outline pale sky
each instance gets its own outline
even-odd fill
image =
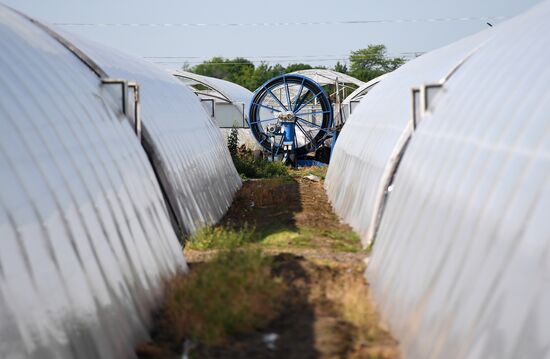
[[[10,6],[47,22],[58,24],[61,28],[141,57],[168,57],[148,59],[157,62],[171,62],[162,66],[180,67],[185,60],[192,65],[213,56],[235,57],[240,56],[249,58],[255,62],[265,61],[284,64],[299,62],[331,66],[339,59],[346,58],[350,51],[378,43],[386,44],[390,55],[399,56],[428,51],[484,29],[488,26],[484,17],[491,17],[490,22],[495,25],[524,11],[541,0],[366,0],[310,1],[290,0],[268,1],[235,0],[231,1],[135,0],[0,0]],[[325,22],[326,24],[304,25],[308,22]],[[364,23],[349,24],[350,20]],[[228,23],[240,25],[234,26],[223,25]],[[267,25],[251,25],[265,22]]]

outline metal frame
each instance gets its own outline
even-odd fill
[[[200,102],[211,102],[211,115],[209,116],[214,117],[215,117],[215,103],[214,99],[204,99],[200,98]]]
[[[249,129],[250,125],[246,117],[246,105],[245,103],[233,102],[232,104],[236,107],[239,103],[242,107],[242,111],[241,109],[242,117],[242,126],[239,127],[235,126],[223,126],[217,125],[221,129],[229,129],[233,128],[244,129]]]
[[[133,110],[134,126],[134,130],[139,140],[141,141],[142,133],[142,128],[140,108],[140,94],[139,85],[137,82],[120,79],[104,78],[106,79],[102,79],[102,85],[120,85],[122,93],[122,111],[125,116],[129,118],[128,105],[128,89],[132,89],[134,94],[133,99]]]

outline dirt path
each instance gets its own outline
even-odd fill
[[[358,239],[348,226],[341,223],[332,211],[324,191],[322,181],[316,182],[303,178],[307,171],[293,171],[293,178],[246,181],[228,213],[222,221],[221,226],[239,228],[245,225],[252,227],[260,234],[258,245],[266,253],[273,256],[272,275],[281,278],[288,288],[281,313],[268,326],[249,334],[232,338],[229,344],[216,347],[199,346],[192,351],[194,358],[399,358],[398,343],[379,326],[375,309],[368,297],[368,287],[363,277],[365,252],[361,248]],[[191,267],[199,266],[208,261],[217,251],[196,251],[186,250],[185,254]]]

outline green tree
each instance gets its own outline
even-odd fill
[[[230,81],[236,83],[242,83],[245,79],[249,78],[254,71],[254,64],[250,61],[246,59],[238,57],[232,59],[220,57],[213,57],[212,59],[205,61],[201,64],[197,65],[190,69],[193,72],[201,75],[213,77]]]
[[[289,73],[297,71],[304,70],[312,69],[312,66],[308,64],[298,63],[294,63],[296,64],[289,64],[286,68],[286,73]]]
[[[282,65],[278,64],[271,66],[266,63],[262,63],[256,67],[250,77],[243,80],[240,84],[245,87],[252,91],[254,91],[264,83],[270,79],[274,77],[279,76],[286,73],[286,69]]]
[[[209,60],[190,68],[188,64],[183,66],[184,70],[190,71],[198,74],[227,80],[235,83],[254,91],[264,83],[274,77],[287,73],[314,68],[319,69],[326,69],[326,66],[317,66],[313,67],[308,64],[300,63],[290,64],[286,67],[279,64],[271,65],[267,63],[263,62],[256,66],[250,60],[240,57],[232,58],[214,57]],[[351,52],[350,57],[350,68],[345,64],[337,62],[334,68],[335,71],[350,75],[362,80],[367,81],[383,74],[394,70],[404,63],[404,59],[399,57],[393,58],[387,56],[386,47],[383,45],[370,45],[366,48]]]
[[[334,71],[341,73],[346,74],[348,73],[348,69],[346,65],[339,62],[339,61],[335,64]]]
[[[350,55],[350,75],[364,81],[368,81],[388,72],[395,70],[406,61],[402,58],[398,57],[392,58],[387,56],[387,51],[385,45],[379,44],[377,45],[370,45],[366,48],[352,51]]]

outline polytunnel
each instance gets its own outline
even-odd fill
[[[547,220],[550,209],[550,125],[549,60],[550,2],[546,1],[524,14],[494,28],[418,58],[388,76],[365,97],[342,131],[327,178],[329,195],[339,214],[362,230],[363,238],[375,240],[367,274],[382,316],[398,339],[405,358],[550,358],[550,282],[550,225]],[[371,229],[377,212],[380,220],[377,234]],[[352,201],[354,193],[362,203]],[[355,173],[347,182],[344,175]]]
[[[308,69],[306,70],[299,70],[291,73],[310,78],[316,82],[321,85],[328,85],[333,84],[336,82],[344,86],[353,85],[358,86],[356,87],[362,86],[364,82],[352,76],[328,69]]]
[[[401,155],[413,130],[412,119],[413,112],[412,99],[412,88],[427,83],[434,83],[452,73],[465,59],[491,36],[492,32],[488,30],[462,40],[454,44],[426,54],[405,64],[379,82],[357,106],[341,132],[333,152],[326,180],[327,192],[336,212],[348,222],[361,236],[365,245],[369,245],[374,235],[385,195]]]
[[[344,100],[358,88],[365,86],[364,82],[352,76],[328,69],[308,69],[292,72],[292,74],[308,77],[327,89],[328,94],[333,104],[334,110],[334,122],[336,127],[340,128],[349,116],[347,114],[348,108],[344,107]]]
[[[240,183],[218,131],[210,122],[192,92],[162,71],[107,50],[93,52],[94,46],[60,35],[47,26],[0,5],[0,214],[0,358],[135,358],[134,344],[147,338],[151,311],[156,307],[162,291],[161,280],[187,268],[171,221],[166,189],[167,181],[177,196],[177,204],[189,213],[185,227],[191,229],[205,219],[216,220],[227,206]]]
[[[386,75],[384,74],[369,81],[360,86],[351,93],[343,100],[341,105],[342,109],[343,122],[345,123],[355,108],[360,102],[364,96],[374,88]]]
[[[251,91],[237,84],[224,80],[180,70],[174,70],[170,72],[178,79],[192,88],[196,95],[199,96],[201,102],[206,111],[215,124],[219,127],[223,137],[227,140],[231,130],[236,129],[238,133],[239,145],[245,144],[248,149],[261,149],[254,137],[251,135],[248,119],[249,106],[253,96]]]
[[[199,227],[217,222],[230,206],[234,194],[241,184],[240,178],[234,167],[221,133],[208,117],[193,91],[165,71],[149,63],[85,39],[66,33],[65,36],[92,59],[112,78],[130,79],[139,83],[139,92],[143,133],[143,144],[160,181],[172,214],[181,232],[192,233]]]

